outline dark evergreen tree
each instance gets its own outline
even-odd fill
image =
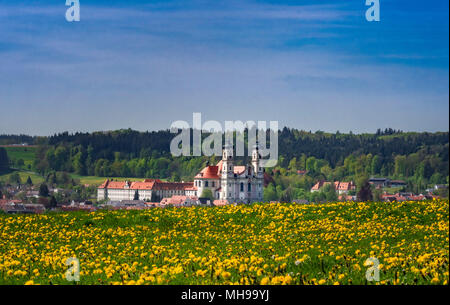
[[[55,197],[53,196],[52,195],[49,203],[50,208],[55,208],[57,205],[57,201]]]
[[[9,161],[8,156],[6,150],[2,147],[0,147],[0,173],[3,172],[7,171],[9,167]]]
[[[357,194],[357,201],[365,202],[366,201],[372,201],[373,199],[373,197],[370,185],[368,181],[366,181],[361,187],[358,193]]]
[[[40,186],[39,191],[39,196],[44,197],[48,197],[49,195],[49,190],[46,184],[44,183],[43,182]]]

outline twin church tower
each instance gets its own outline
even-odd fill
[[[196,196],[201,197],[205,190],[209,188],[215,199],[225,200],[229,203],[249,203],[257,201],[262,201],[263,197],[264,171],[261,165],[261,157],[257,142],[252,151],[252,159],[251,164],[239,166],[234,164],[234,160],[233,145],[229,144],[225,144],[222,154],[222,159],[216,166],[207,166],[198,174],[194,177],[194,188]]]

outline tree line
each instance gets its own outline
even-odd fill
[[[404,132],[392,129],[378,130],[374,134],[333,133],[304,131],[285,127],[278,132],[279,144],[279,161],[276,167],[266,171],[273,176],[272,185],[267,188],[267,197],[276,199],[285,198],[293,199],[307,197],[306,193],[318,180],[337,181],[363,181],[371,176],[386,177],[406,180],[409,190],[418,192],[424,189],[430,184],[448,184],[449,150],[449,132],[443,132]],[[113,177],[146,177],[168,179],[173,181],[190,180],[206,163],[213,164],[221,157],[173,157],[170,153],[170,142],[175,135],[166,130],[149,132],[141,132],[129,129],[112,131],[87,133],[70,133],[66,132],[40,138],[33,168],[44,176],[51,172],[70,172],[82,175]],[[238,163],[245,163],[248,159],[242,158]],[[0,149],[0,167],[2,163],[2,154]]]

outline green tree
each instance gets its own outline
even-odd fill
[[[139,194],[137,189],[134,194],[134,196],[133,200],[139,200]]]
[[[170,180],[174,182],[179,182],[181,180],[180,175],[176,172],[175,171],[172,175]]]
[[[292,171],[296,171],[297,169],[297,160],[294,156],[294,159],[293,157],[289,163],[288,168],[288,169]]]
[[[437,172],[435,172],[430,178],[430,183],[433,184],[440,184],[444,182],[445,180],[445,179],[441,173]]]
[[[406,170],[407,166],[406,157],[402,155],[399,155],[395,157],[395,165],[394,174],[399,177],[405,177],[406,175]]]
[[[53,196],[51,196],[49,204],[50,209],[51,208],[55,208],[57,205],[57,201],[55,197]]]
[[[376,175],[380,173],[381,169],[382,163],[379,156],[377,155],[376,155],[372,158],[371,167],[371,173],[372,175]]]
[[[292,193],[292,188],[289,186],[287,189],[281,192],[280,201],[283,202],[287,202],[287,203],[292,201],[293,191]]]
[[[205,188],[202,192],[201,196],[199,197],[203,198],[207,198],[211,200],[212,202],[214,199],[214,198],[211,190]]]
[[[274,186],[272,183],[268,183],[270,184],[265,188],[264,187],[263,196],[264,201],[273,201],[277,200],[277,194]]]
[[[17,167],[19,168],[23,167],[25,163],[24,164],[24,160],[20,158],[21,159],[17,159],[16,164]]]
[[[44,183],[43,182],[40,186],[39,191],[39,196],[44,197],[48,197],[49,195],[49,190],[46,184]]]
[[[81,150],[73,157],[73,167],[76,174],[81,175],[85,175],[85,166],[84,161],[85,157]]]
[[[320,192],[323,192],[325,196],[325,199],[329,202],[337,201],[338,197],[333,183],[331,183],[324,186],[322,191]]]
[[[306,170],[311,173],[313,173],[315,172],[316,164],[316,158],[314,157],[309,157],[308,159],[307,157],[306,164]]]
[[[362,186],[357,194],[357,200],[363,202],[368,201],[372,201],[373,199],[373,197],[370,185],[368,181],[366,180]]]
[[[21,184],[22,181],[21,180],[20,176],[18,172],[13,172],[13,173],[9,175],[9,179],[8,179],[10,183],[15,184]]]
[[[382,190],[380,189],[375,189],[373,192],[373,200],[377,202],[379,202],[383,201],[382,194]]]
[[[6,151],[7,150],[2,147],[0,147],[0,174],[1,172],[5,172],[8,170],[9,166],[9,161],[8,156]]]
[[[26,184],[30,185],[34,185],[33,184],[32,180],[30,176],[29,175],[26,181]]]

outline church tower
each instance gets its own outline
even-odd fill
[[[251,201],[261,201],[263,198],[263,191],[264,173],[263,168],[261,164],[261,157],[259,149],[259,145],[258,141],[257,141],[253,149],[252,154],[252,163],[254,174],[254,178],[252,179],[253,189]]]
[[[227,200],[233,201],[235,192],[234,187],[234,164],[233,145],[229,143],[226,143],[223,150],[222,162],[222,166],[221,187],[222,188],[221,193],[222,193],[221,198]]]
[[[259,144],[257,141],[256,144],[254,146],[252,153],[252,164],[254,172],[255,177],[258,178],[263,178],[263,169],[260,162],[261,156],[259,150]]]

